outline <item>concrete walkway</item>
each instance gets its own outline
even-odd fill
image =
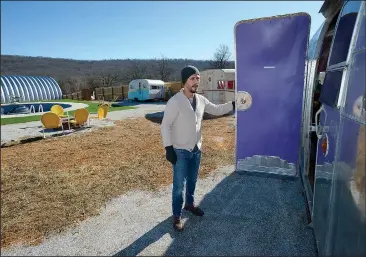
[[[125,110],[109,112],[106,120],[91,119],[90,124],[91,128],[83,130],[80,130],[84,133],[90,131],[95,128],[106,126],[113,126],[114,122],[113,121],[136,117],[142,117],[148,113],[151,113],[164,111],[165,107],[165,103],[144,103],[136,105],[137,109]],[[43,136],[42,129],[42,125],[40,121],[33,121],[24,123],[4,125],[1,126],[1,144],[8,143],[8,142],[20,140],[26,137],[36,137]],[[62,134],[62,131],[55,131],[51,130],[46,132],[46,137],[56,134]],[[65,131],[72,134],[76,132],[72,130],[73,131]]]
[[[171,186],[164,188],[159,192],[154,193],[146,192],[131,192],[112,200],[100,214],[83,222],[76,228],[61,234],[53,236],[38,246],[32,247],[20,246],[2,250],[2,255],[16,255],[31,256],[48,255],[52,256],[61,255],[67,256],[78,255],[98,256],[175,255],[206,255],[277,256],[316,256],[315,240],[312,231],[307,225],[305,203],[301,193],[303,189],[299,180],[284,180],[277,178],[258,177],[233,173],[234,166],[228,166],[215,171],[207,178],[203,180],[198,180],[196,197],[197,201],[205,211],[205,217],[196,217],[184,212],[185,231],[181,232],[175,232],[172,227],[171,212]]]

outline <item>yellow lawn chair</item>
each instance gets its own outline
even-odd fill
[[[60,117],[67,117],[69,116],[64,114],[64,110],[62,106],[58,105],[54,105],[52,106],[50,111],[53,113],[54,113]]]
[[[108,111],[108,105],[106,104],[102,104],[104,105],[99,106],[97,112],[98,113],[92,113],[97,115],[90,115],[90,118],[92,118],[105,119],[107,115]]]
[[[45,135],[44,130],[47,129],[51,129],[62,128],[63,134],[65,134],[64,131],[64,129],[62,123],[62,119],[56,114],[52,112],[50,112],[43,114],[41,117],[41,122],[43,126],[43,138],[45,138]]]
[[[87,109],[85,108],[80,108],[82,109],[77,109],[74,114],[74,119],[72,120],[69,119],[69,123],[75,126],[79,126],[79,127],[84,125],[84,124],[88,122],[89,118],[89,113]]]
[[[103,105],[101,105],[98,109],[98,117],[99,119],[103,119],[106,118],[108,111],[109,106],[105,104]]]

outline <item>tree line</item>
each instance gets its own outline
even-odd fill
[[[128,84],[131,80],[142,78],[157,79],[165,81],[180,81],[180,70],[186,65],[191,64],[196,66],[199,70],[229,68],[234,68],[234,62],[230,60],[231,54],[227,45],[220,45],[214,54],[212,60],[170,59],[164,56],[157,59],[135,59],[113,60],[89,61],[67,59],[40,57],[32,57],[9,55],[2,55],[1,62],[1,74],[4,75],[46,76],[50,76],[56,79],[64,94],[69,94],[80,90],[86,88],[93,90],[98,87],[109,87],[124,84]]]

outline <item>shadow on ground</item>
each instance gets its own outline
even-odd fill
[[[63,136],[74,134],[74,133],[84,131],[92,128],[91,126],[87,126],[78,128],[73,128],[69,131],[68,129],[63,132],[61,128],[55,129],[44,129],[45,137],[44,139],[43,134],[42,126],[36,126],[33,128],[41,128],[38,132],[42,135],[36,136],[26,136],[18,140],[13,140],[1,144],[1,148],[9,147],[21,144],[24,144],[33,142],[43,140],[50,138],[58,137]],[[22,129],[28,129],[26,128],[19,128]]]
[[[170,217],[159,224],[143,235],[130,245],[118,252],[114,256],[159,255],[207,255],[239,255],[266,256],[270,255],[295,256],[317,256],[313,231],[307,225],[305,203],[302,194],[302,188],[300,180],[285,180],[278,178],[270,178],[232,173],[223,180],[209,193],[203,198],[200,205],[205,211],[205,217],[196,217],[189,213],[184,213],[183,217],[188,218],[185,223],[185,230],[181,232],[174,232],[172,225],[172,221]],[[168,233],[171,241],[166,242]]]

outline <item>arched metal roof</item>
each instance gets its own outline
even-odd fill
[[[56,100],[62,98],[62,92],[60,87],[56,81],[51,77],[37,76],[23,76],[13,75],[9,76],[1,75],[1,103],[10,103],[12,96],[19,97],[19,101],[24,102],[28,102],[44,100]]]

